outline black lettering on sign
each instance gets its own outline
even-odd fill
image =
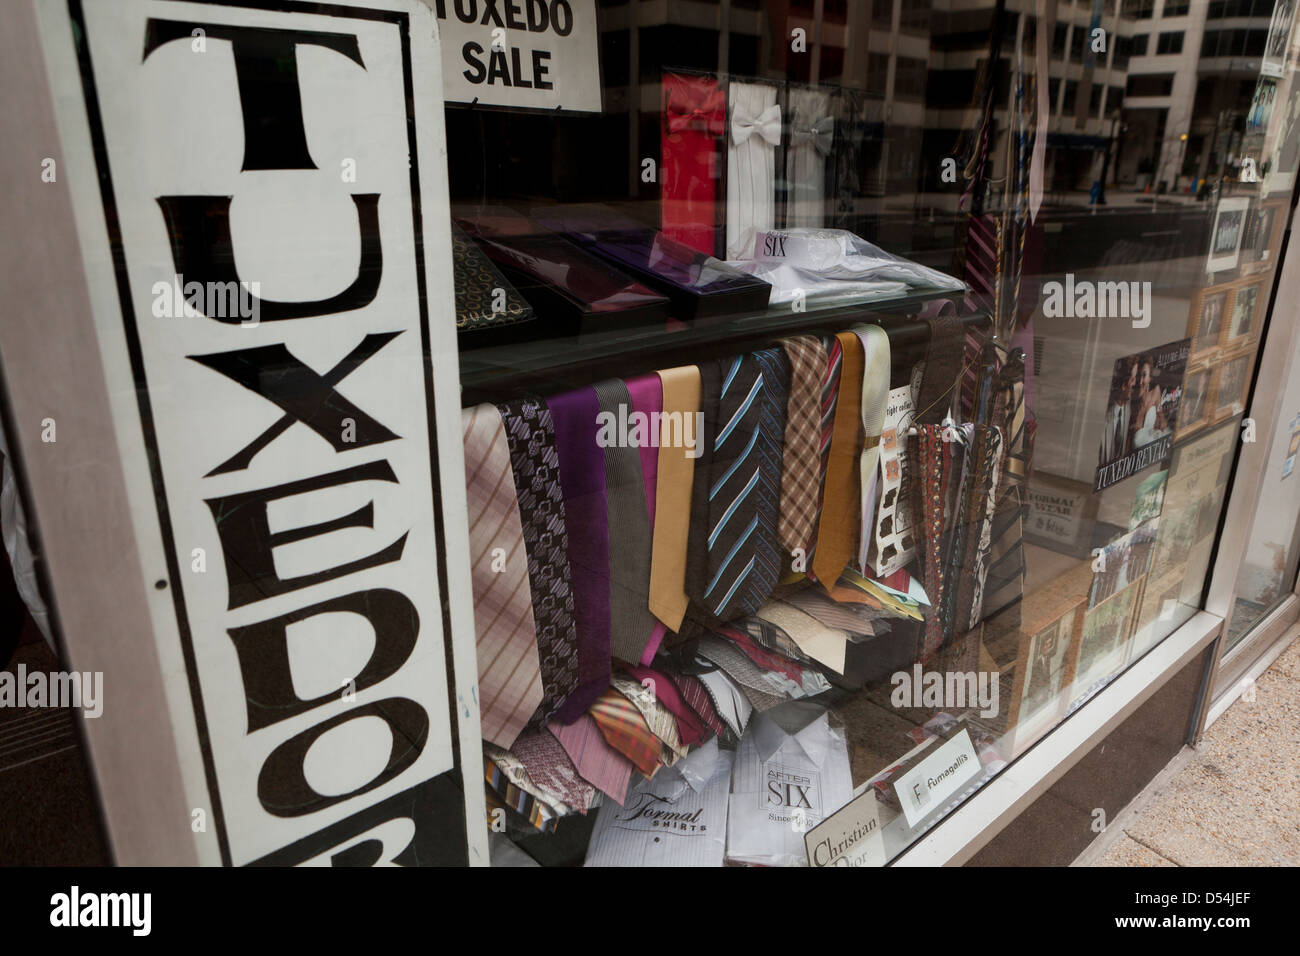
[[[297,421],[306,425],[327,441],[338,452],[393,440],[399,437],[336,391],[334,386],[398,335],[400,332],[368,333],[359,344],[323,377],[302,363],[282,344],[188,357],[192,360],[218,371],[280,407],[286,414],[240,451],[208,473],[205,477],[245,469],[259,452]],[[351,435],[344,436],[344,420],[352,421]]]
[[[274,533],[270,531],[267,510],[270,503],[299,494],[364,481],[398,482],[386,459],[330,473],[266,488],[206,500],[221,540],[227,574],[228,608],[232,610],[264,598],[285,593],[400,559],[408,533],[404,533],[389,545],[370,555],[310,574],[281,578],[275,567],[272,551],[276,547],[346,528],[373,528],[373,502],[337,519]]]
[[[319,811],[372,790],[396,776],[416,761],[426,742],[429,728],[427,712],[417,703],[407,698],[389,698],[357,707],[314,725],[277,746],[262,765],[258,780],[258,797],[264,809],[275,816],[292,817]],[[371,780],[348,793],[330,796],[317,792],[306,779],[304,761],[312,745],[328,731],[343,724],[364,717],[378,717],[387,724],[392,742],[389,757],[383,770]]]
[[[296,169],[317,169],[307,147],[295,50],[300,43],[321,46],[348,57],[364,69],[356,36],[348,34],[266,28],[150,18],[146,25],[143,59],[168,42],[182,39],[189,43],[194,29],[202,29],[208,38],[231,42],[245,133],[243,170]]]
[[[239,289],[241,280],[235,264],[229,219],[231,196],[162,196],[157,199],[167,225],[176,271],[190,281],[232,283]],[[357,276],[346,290],[328,298],[310,301],[286,302],[248,297],[260,321],[275,321],[346,312],[362,308],[374,300],[379,287],[383,263],[378,217],[378,194],[353,194],[351,198],[356,208],[361,249]],[[208,317],[229,324],[239,324],[245,320],[235,309],[233,315]]]
[[[475,84],[481,84],[487,76],[487,70],[481,59],[484,49],[479,43],[470,41],[465,44],[462,49],[463,58],[470,68],[462,72],[468,81]]]
[[[419,628],[419,615],[413,603],[399,592],[380,588],[340,596],[254,624],[227,630],[239,659],[246,701],[249,733],[307,711],[328,701],[340,699],[341,689],[337,687],[311,700],[301,699],[294,690],[288,647],[288,626],[323,615],[347,612],[362,616],[374,631],[374,648],[365,665],[355,676],[353,690],[359,692],[395,674],[406,661],[415,645]]]

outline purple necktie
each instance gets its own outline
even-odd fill
[[[645,414],[648,420],[653,422],[663,409],[662,382],[657,373],[626,380],[626,384],[630,395],[633,411]],[[656,443],[646,442],[639,447],[651,534],[654,529],[657,482],[658,448]],[[652,661],[667,631],[666,625],[656,622],[640,662],[647,665]]]
[[[611,669],[610,629],[611,625],[608,529],[606,508],[604,451],[596,444],[598,404],[595,389],[588,387],[552,396],[545,400],[551,414],[560,466],[560,483],[564,499],[579,663],[579,686],[556,715],[562,723],[571,723],[609,688]]]

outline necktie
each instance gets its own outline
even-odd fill
[[[648,609],[652,541],[640,453],[637,448],[622,444],[616,424],[630,415],[632,407],[629,391],[623,380],[613,379],[597,383],[594,387],[601,415],[614,422],[613,435],[601,431],[605,465],[605,496],[609,542],[610,620],[610,648],[612,656],[630,663],[639,662],[656,622]]]
[[[590,714],[583,713],[573,724],[567,726],[552,721],[547,728],[557,739],[584,779],[622,805],[625,801],[633,766],[623,755],[608,745]]]
[[[770,651],[756,643],[745,630],[733,626],[720,627],[717,633],[733,643],[756,665],[762,669],[782,674],[796,682],[801,682],[803,668],[793,660]]]
[[[836,582],[855,552],[855,536],[860,525],[860,503],[857,468],[859,458],[860,406],[864,360],[862,344],[853,332],[844,332],[836,336],[843,350],[843,362],[837,406],[827,462],[826,486],[818,531],[818,543],[812,566],[818,580],[830,584]]]
[[[726,736],[727,728],[715,708],[711,698],[701,682],[693,676],[669,674],[670,679],[681,694],[683,700],[699,717],[714,735],[721,738]]]
[[[670,711],[660,703],[656,694],[648,687],[621,674],[615,674],[612,678],[612,686],[631,702],[641,715],[647,726],[659,741],[671,752],[680,756],[685,754],[685,748],[680,740],[675,719]]]
[[[628,672],[665,708],[672,714],[676,721],[679,740],[683,745],[696,746],[705,742],[710,735],[703,723],[684,701],[675,685],[665,674],[647,667],[628,667]]]
[[[859,542],[857,558],[859,569],[867,570],[867,556],[873,535],[872,528],[881,436],[888,398],[890,384],[891,352],[888,334],[880,326],[870,325],[855,330],[864,350],[863,389],[861,399],[861,418],[864,436],[864,444],[859,467],[861,497]]]
[[[591,705],[589,712],[608,744],[626,757],[647,777],[652,777],[660,765],[662,743],[653,733],[636,707],[621,692],[609,686]]]
[[[874,633],[873,618],[870,611],[861,604],[838,603],[818,588],[805,588],[784,598],[785,602],[801,610],[827,627],[843,630],[851,635]]]
[[[652,661],[666,633],[666,625],[654,618],[649,595],[652,587],[653,535],[656,520],[659,442],[651,439],[658,437],[647,434],[645,441],[638,446],[651,539],[648,546],[649,562],[644,583],[647,596],[644,612],[650,614],[651,631],[641,656],[641,663],[646,664]],[[645,416],[648,423],[658,422],[663,409],[662,382],[657,373],[629,379],[626,383],[634,412]]]
[[[825,498],[825,489],[831,443],[833,435],[843,360],[843,348],[837,337],[829,337],[823,341],[827,356],[826,373],[821,392],[821,417],[818,468],[817,505],[812,543],[807,564],[811,562],[817,546],[816,534],[820,524]]]
[[[732,623],[733,627],[744,632],[748,637],[761,647],[794,661],[807,663],[812,660],[801,650],[796,642],[777,624],[757,616],[750,616]]]
[[[700,370],[693,365],[661,371],[663,416],[661,423],[651,570],[650,609],[670,630],[679,631],[688,603],[685,587],[688,536],[692,515],[686,504],[692,501],[695,464],[684,439],[689,437],[696,450],[702,449],[705,435],[696,431],[697,414],[700,410]]]
[[[541,715],[544,720],[555,714],[578,687],[578,660],[563,497],[560,485],[559,465],[550,413],[544,404],[531,400],[518,400],[499,406],[506,432],[521,517],[544,693]]]
[[[479,685],[479,699],[483,738],[509,749],[543,700],[543,686],[527,572],[527,558],[505,431],[498,410],[487,404],[463,410],[462,417]]]
[[[960,319],[953,315],[940,315],[939,317],[924,319],[930,330],[923,375],[917,401],[916,423],[939,423],[946,417],[950,407],[955,407],[961,397],[955,393],[964,355],[964,328]]]
[[[971,573],[963,575],[957,610],[965,616],[959,623],[963,630],[975,629],[983,618],[982,610],[992,539],[992,522],[996,506],[1003,456],[1003,439],[1000,429],[990,426],[978,426],[976,430],[976,451],[980,465],[979,481],[971,502],[970,542],[966,553],[970,555]]]
[[[922,662],[927,662],[942,642],[941,612],[946,571],[942,560],[942,545],[948,476],[951,464],[951,443],[943,439],[943,426],[918,424],[916,434],[908,444],[909,467],[912,483],[914,514],[921,516],[914,526],[920,539],[918,550],[921,556],[924,586],[934,612],[926,618]]]
[[[609,686],[610,670],[610,604],[609,549],[605,488],[605,462],[603,452],[596,442],[598,404],[595,390],[586,387],[547,398],[554,429],[568,536],[568,559],[573,596],[579,675],[579,686],[556,716],[562,722],[571,721]]]
[[[519,737],[511,751],[523,766],[530,780],[542,791],[554,795],[570,808],[584,813],[590,809],[595,795],[595,788],[580,775],[577,768],[557,739],[545,728],[531,728]]]
[[[731,81],[729,89],[731,117],[727,164],[726,214],[726,259],[733,260],[745,258],[758,230],[772,229],[775,224],[775,164],[774,147],[780,143],[781,114],[776,102],[776,86]]]
[[[1009,605],[1021,596],[1025,569],[1022,543],[1023,491],[1029,466],[1030,442],[1026,425],[1023,386],[1023,353],[1015,350],[1004,365],[998,380],[1000,419],[1005,421],[1003,474],[999,485],[992,527],[989,560],[983,606],[991,615]]]
[[[723,620],[755,610],[775,586],[779,573],[775,536],[775,525],[779,496],[780,443],[784,425],[781,370],[776,349],[755,355],[739,356],[717,369],[720,381],[707,492],[706,551],[707,582],[697,596],[710,615]]]
[[[665,72],[662,77],[664,127],[661,131],[661,227],[667,236],[709,255],[716,254],[717,230],[716,194],[718,187],[718,140],[725,131],[725,93],[714,79]]]
[[[452,233],[455,301],[457,316],[456,324],[458,332],[470,332],[484,328],[527,321],[536,317],[533,309],[518,293],[469,237],[452,223]],[[497,290],[504,292],[503,303],[496,302]],[[502,303],[504,308],[495,308]]]
[[[791,134],[786,156],[786,174],[787,190],[784,228],[805,227],[819,228],[825,225],[826,199],[825,169],[833,141],[834,119],[830,115],[830,93],[823,90],[791,88],[788,93]]]
[[[800,552],[805,560],[813,548],[820,482],[821,401],[823,384],[827,376],[827,353],[820,340],[813,336],[797,336],[781,341],[791,365],[791,376],[784,444],[780,515],[778,528],[780,545],[790,553]]]

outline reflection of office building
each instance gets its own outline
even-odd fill
[[[1050,124],[1048,128],[1045,185],[1049,191],[1086,189],[1101,173],[1106,148],[1116,130],[1128,76],[1131,24],[1120,16],[1114,0],[1093,5],[1052,3],[1055,13],[1047,28]],[[948,150],[959,131],[972,123],[968,107],[981,64],[987,55],[989,27],[994,10],[992,2],[941,0],[932,17],[933,51],[928,101],[927,131],[935,150]],[[992,155],[1003,155],[1010,106],[1013,102],[1012,74],[1018,43],[1031,50],[1037,30],[1034,0],[1008,0],[996,80],[995,121],[999,136]],[[1032,58],[1026,58],[1027,69],[1032,69]]]
[[[1121,156],[1116,169],[1118,181],[1144,185],[1143,177],[1172,189],[1193,179],[1219,176],[1226,165],[1233,165],[1242,149],[1248,115],[1259,78],[1275,1],[1265,0],[1125,0],[1124,16],[1133,20],[1133,55],[1129,70],[1125,116],[1129,142],[1140,145]]]

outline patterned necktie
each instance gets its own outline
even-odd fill
[[[565,726],[554,721],[547,725],[548,730],[559,742],[583,778],[622,805],[625,800],[633,769],[632,763],[607,743],[589,714],[583,713],[573,724]]]
[[[827,354],[826,371],[821,390],[819,455],[816,516],[811,547],[807,556],[810,566],[818,544],[817,537],[825,496],[825,487],[841,377],[843,347],[837,337],[828,337],[822,340]]]
[[[687,439],[699,450],[703,447],[704,435],[696,433],[697,414],[700,410],[700,371],[695,365],[658,372],[664,395],[659,449],[649,608],[670,630],[679,631],[688,603],[685,587],[688,534],[691,527],[691,511],[684,504],[692,501],[696,460],[690,456]]]
[[[649,593],[652,541],[640,455],[636,447],[625,445],[615,435],[615,441],[604,441],[605,493],[609,539],[610,622],[610,647],[612,656],[629,663],[639,663],[656,622],[649,610]],[[630,392],[623,380],[613,379],[597,383],[594,387],[601,414],[612,416],[615,423],[627,418],[632,409]]]
[[[590,809],[595,795],[595,788],[581,776],[577,768],[555,736],[544,728],[531,728],[520,736],[511,751],[523,766],[530,780],[540,789],[556,796],[568,807],[583,813]]]
[[[821,402],[823,385],[827,377],[827,353],[820,340],[813,336],[798,336],[781,340],[792,368],[785,434],[780,513],[778,529],[780,545],[788,552],[801,552],[806,558],[813,546],[820,487]]]
[[[527,558],[506,437],[500,414],[493,406],[486,404],[463,410],[462,415],[481,720],[483,738],[509,749],[543,700],[543,687],[527,573]]]
[[[909,469],[912,485],[914,514],[923,517],[916,525],[924,586],[932,611],[926,619],[925,634],[921,661],[926,663],[942,644],[943,635],[941,611],[945,585],[945,567],[941,557],[944,528],[944,514],[951,468],[951,442],[944,439],[942,426],[918,424],[916,436],[908,443]]]
[[[708,578],[698,596],[708,613],[722,620],[755,610],[775,585],[779,572],[775,540],[780,461],[779,445],[784,426],[780,370],[774,349],[761,356],[745,355],[717,365],[720,382],[715,418],[718,426],[712,433],[712,454],[708,473],[706,538]]]
[[[624,755],[647,777],[653,776],[660,765],[663,745],[651,730],[639,711],[625,696],[613,687],[609,688],[590,705],[589,712],[609,745]]]
[[[872,525],[875,513],[874,503],[878,473],[880,442],[890,386],[891,352],[888,334],[878,325],[869,325],[855,330],[864,351],[864,365],[861,401],[861,419],[863,427],[863,450],[859,460],[860,516],[857,560],[859,568],[866,570],[868,552],[872,538]]]
[[[1007,360],[998,379],[998,408],[1003,412],[998,417],[1005,422],[1003,475],[998,488],[992,529],[983,607],[991,615],[1021,598],[1025,571],[1022,536],[1022,521],[1024,513],[1024,489],[1029,465],[1030,447],[1025,418],[1023,353],[1016,350]]]
[[[861,342],[853,332],[843,332],[836,337],[842,349],[842,369],[831,440],[827,457],[827,476],[818,532],[818,546],[811,565],[818,580],[830,584],[836,582],[855,552],[856,537],[860,523],[860,496],[858,486],[859,434],[861,429],[860,404],[863,381],[864,354]]]
[[[544,404],[531,400],[520,400],[497,406],[504,422],[521,518],[544,693],[540,716],[544,720],[555,714],[578,687],[578,664],[572,597],[570,587],[564,505],[559,482],[559,467],[550,415]]]

